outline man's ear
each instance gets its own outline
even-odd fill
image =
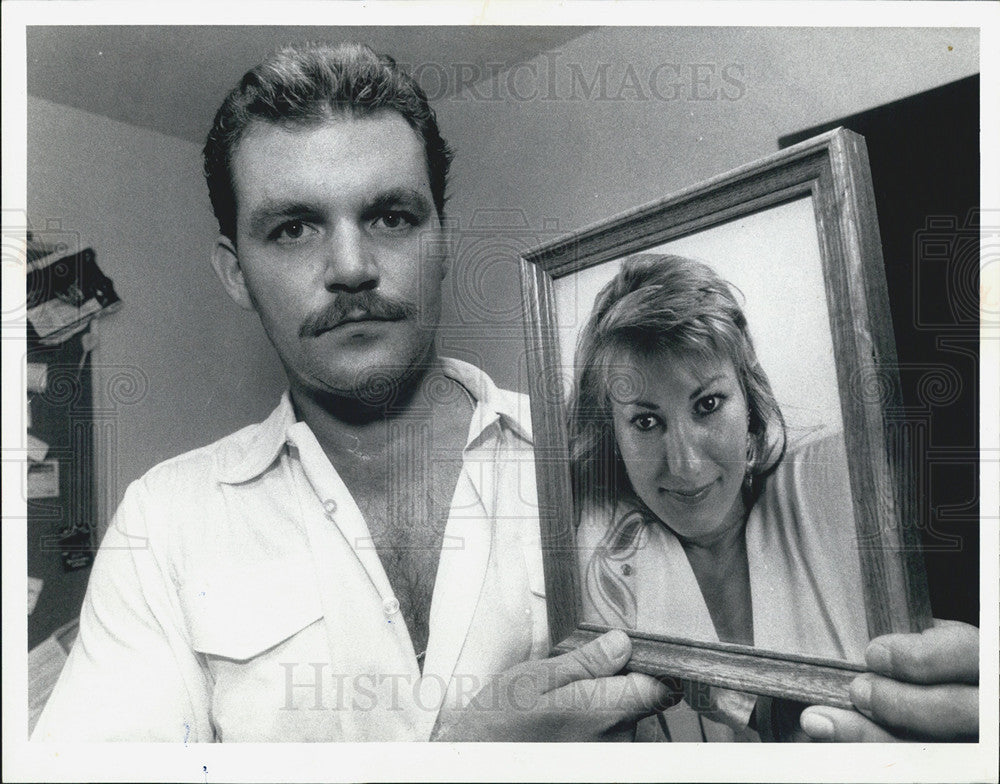
[[[238,258],[238,254],[234,245],[226,236],[220,235],[213,250],[212,259],[212,265],[218,277],[231,299],[241,307],[247,310],[255,310],[254,302],[246,283]]]

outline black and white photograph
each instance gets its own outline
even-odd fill
[[[4,780],[780,780],[997,781],[998,333],[1000,328],[997,7],[980,2],[622,3],[393,3],[203,4],[199,12],[89,1],[3,3]]]
[[[858,137],[836,130],[724,179],[575,235],[528,256],[551,270],[559,359],[553,362],[538,345],[539,377],[550,367],[565,368],[566,421],[583,618],[595,623],[690,639],[741,643],[772,651],[862,664],[870,632],[908,631],[930,621],[922,572],[901,575],[901,593],[914,586],[901,618],[879,617],[895,597],[871,594],[872,618],[867,618],[865,589],[894,568],[887,551],[905,551],[905,541],[876,540],[879,533],[900,528],[895,517],[866,521],[870,507],[852,502],[852,485],[893,496],[892,488],[879,488],[880,468],[889,458],[882,448],[865,467],[864,444],[881,427],[887,400],[868,401],[858,393],[873,378],[887,382],[896,363],[883,319],[885,286],[867,168]],[[620,259],[621,246],[655,246]],[[856,176],[836,178],[838,164]],[[848,380],[841,403],[837,377]],[[675,231],[682,239],[661,242]],[[545,396],[531,395],[537,407]],[[691,232],[693,222],[708,226]]]

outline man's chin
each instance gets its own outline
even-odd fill
[[[341,368],[324,376],[323,382],[316,386],[316,390],[340,398],[353,401],[359,406],[382,409],[393,406],[408,395],[427,369],[425,362],[417,360],[410,363],[391,363],[374,361],[350,368]]]

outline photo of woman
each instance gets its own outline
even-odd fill
[[[569,427],[572,478],[579,519],[577,534],[583,589],[583,619],[591,623],[701,641],[739,643],[773,651],[862,662],[868,635],[843,436],[837,431],[791,439],[766,373],[759,363],[744,314],[733,288],[706,264],[676,255],[647,255],[630,258],[600,293],[578,339]],[[756,699],[736,692],[688,688],[688,700],[738,733],[746,727]]]

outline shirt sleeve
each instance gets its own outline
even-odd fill
[[[54,690],[32,734],[32,741],[156,741],[193,742],[214,740],[209,713],[210,687],[205,670],[189,643],[165,556],[166,549],[149,523],[148,509],[163,508],[163,504],[153,505],[141,480],[129,487],[96,557],[82,609],[78,636]]]

